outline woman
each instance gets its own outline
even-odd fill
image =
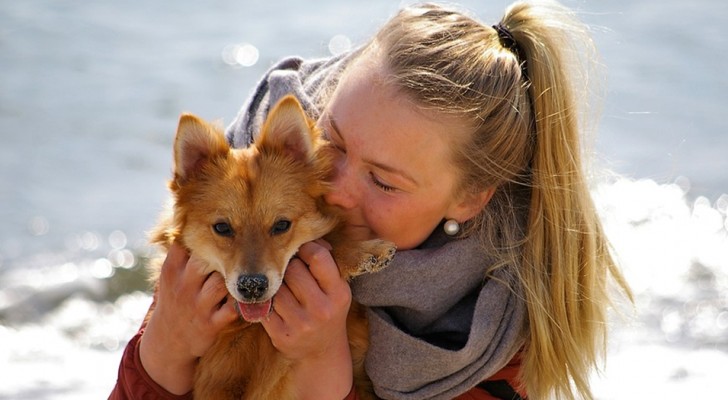
[[[325,243],[313,242],[301,247],[298,259],[291,262],[271,316],[263,324],[277,349],[295,362],[291,378],[304,399],[355,398],[344,320],[352,297],[369,308],[371,346],[365,363],[379,397],[403,399],[438,398],[484,399],[495,398],[592,398],[587,380],[605,346],[609,277],[629,296],[629,289],[615,266],[589,194],[581,159],[577,72],[570,72],[569,46],[581,43],[583,29],[560,5],[512,5],[498,24],[488,27],[459,12],[433,5],[412,6],[401,11],[366,45],[352,53],[326,60],[285,59],[268,72],[227,133],[234,146],[250,145],[269,106],[286,93],[294,92],[339,151],[333,191],[325,201],[342,209],[350,225],[372,236],[394,241],[399,250],[391,266],[379,273],[357,278],[350,287],[342,281]],[[236,317],[220,277],[196,275],[195,260],[175,246],[167,255],[153,317],[128,346],[112,398],[185,398],[191,388],[195,362],[211,344],[218,331]]]

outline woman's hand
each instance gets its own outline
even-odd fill
[[[216,336],[220,330],[234,320],[238,316],[224,283],[222,276],[218,273],[206,274],[200,261],[188,255],[183,247],[173,244],[170,248],[161,270],[155,301],[156,306],[142,336],[140,346],[140,356],[142,364],[148,375],[163,388],[174,394],[185,394],[192,389],[196,362],[214,342]]]
[[[346,328],[346,320],[352,297],[349,285],[340,276],[339,271],[325,243],[309,242],[301,247],[298,254],[289,264],[284,277],[284,282],[273,300],[273,311],[268,319],[262,322],[274,345],[284,356],[293,361],[292,382],[297,392],[297,398],[308,399],[344,398],[350,391],[352,383],[352,365]]]

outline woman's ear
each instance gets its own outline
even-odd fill
[[[462,223],[473,218],[481,212],[494,195],[496,189],[494,186],[483,191],[473,193],[471,192],[464,194],[460,200],[454,204],[446,215],[446,219],[454,219]]]

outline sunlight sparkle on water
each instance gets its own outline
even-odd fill
[[[95,250],[100,246],[101,240],[98,234],[89,231],[82,234],[77,238],[78,243],[80,248],[84,250],[91,251]]]
[[[241,43],[239,44],[233,44],[226,46],[222,51],[222,58],[225,63],[231,66],[235,66],[250,67],[255,65],[259,59],[259,49],[250,43]]]
[[[714,205],[705,197],[698,197],[690,203],[682,184],[659,184],[651,180],[633,180],[621,178],[614,182],[601,185],[595,190],[594,195],[616,258],[636,297],[635,307],[652,338],[659,334],[666,343],[679,344],[689,343],[717,347],[728,346],[728,296],[724,289],[728,284],[728,233],[726,227],[726,211],[728,196],[722,195]]]
[[[117,250],[112,250],[109,254],[108,259],[116,266],[127,269],[132,268],[135,264],[136,260],[134,254],[130,250],[126,249],[121,249]]]
[[[28,222],[28,227],[31,233],[35,236],[39,236],[46,235],[49,231],[50,226],[48,219],[42,216],[35,216]]]
[[[114,271],[112,264],[108,259],[104,258],[100,258],[95,261],[92,265],[90,269],[90,273],[94,278],[101,279],[109,278],[113,275]]]
[[[114,249],[121,249],[127,246],[127,238],[126,234],[122,231],[118,230],[114,230],[109,234],[108,241],[110,246]]]
[[[338,55],[350,50],[352,46],[351,40],[345,35],[340,34],[332,37],[328,44],[328,49],[332,55]]]
[[[595,190],[595,196],[607,233],[629,282],[637,293],[647,292],[666,296],[677,295],[683,288],[685,279],[695,262],[713,270],[720,271],[722,276],[728,275],[728,237],[726,233],[725,214],[719,210],[725,208],[726,198],[722,196],[714,209],[707,198],[698,197],[692,205],[685,201],[685,193],[679,184],[661,185],[651,180],[638,180],[620,179],[613,183],[601,185]]]

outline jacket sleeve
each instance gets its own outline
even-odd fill
[[[352,386],[350,393],[342,400],[359,400],[359,398],[357,394],[354,386]]]
[[[142,366],[139,354],[139,343],[144,329],[142,328],[128,343],[123,354],[119,368],[117,383],[110,395],[108,400],[191,400],[192,396],[191,392],[184,395],[175,395],[170,393],[153,381]]]

